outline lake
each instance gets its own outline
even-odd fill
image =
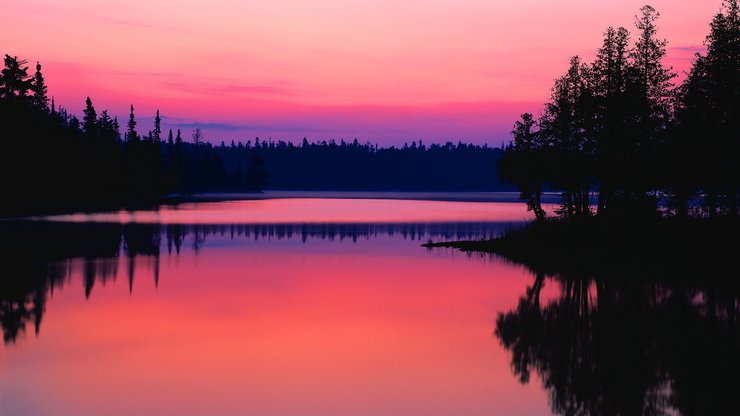
[[[4,415],[391,415],[480,415],[607,414],[639,414],[657,409],[671,414],[707,400],[730,397],[736,365],[737,344],[721,337],[738,332],[736,322],[721,314],[713,326],[706,324],[709,294],[693,291],[686,305],[655,303],[675,299],[676,288],[658,284],[628,291],[617,283],[605,288],[600,282],[547,275],[494,256],[420,247],[426,241],[491,238],[531,218],[523,203],[401,199],[287,198],[191,203],[145,211],[69,215],[1,222],[3,267],[0,297],[4,341],[0,363],[0,412]],[[696,335],[707,340],[667,352],[660,345]],[[702,363],[699,352],[713,352],[720,363]],[[700,386],[689,379],[701,376],[714,378]],[[657,331],[647,324],[659,324],[667,330]]]

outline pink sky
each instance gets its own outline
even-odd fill
[[[99,112],[106,108],[113,114],[125,118],[131,103],[135,106],[141,132],[148,130],[157,107],[165,117],[165,128],[181,128],[188,139],[193,128],[200,125],[209,141],[263,138],[298,140],[305,136],[311,140],[356,138],[386,145],[421,139],[427,143],[462,140],[496,145],[507,139],[513,122],[522,111],[537,112],[548,96],[553,79],[564,73],[571,55],[579,54],[589,60],[601,42],[602,32],[609,25],[633,28],[633,18],[645,1],[529,0],[410,0],[402,2],[386,0],[286,0],[256,1],[230,0],[163,0],[153,1],[25,0],[21,2],[0,2],[0,51],[41,63],[55,101],[79,115],[89,95]],[[721,0],[661,0],[649,2],[660,12],[660,36],[669,39],[669,63],[680,72],[688,69],[693,52],[700,48],[708,30],[708,21],[720,10]]]

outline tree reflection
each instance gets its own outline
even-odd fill
[[[31,324],[38,334],[48,297],[53,291],[69,284],[75,271],[81,276],[85,297],[89,299],[95,287],[116,280],[118,273],[125,274],[129,291],[133,293],[136,277],[145,274],[136,268],[147,258],[145,273],[153,275],[155,288],[159,282],[160,256],[179,255],[184,248],[189,248],[197,255],[209,239],[244,240],[299,240],[305,242],[311,239],[349,241],[367,240],[384,235],[391,235],[417,241],[427,238],[480,238],[494,236],[510,225],[503,223],[415,223],[277,224],[199,224],[191,225],[169,224],[66,223],[31,221],[5,221],[0,223],[0,290],[0,323],[5,343],[13,343]]]
[[[686,415],[733,414],[740,405],[737,394],[738,360],[738,333],[737,314],[740,303],[736,283],[720,284],[696,284],[697,279],[682,278],[665,281],[619,278],[602,279],[564,274],[547,275],[535,271],[535,281],[520,299],[516,308],[497,317],[495,335],[512,354],[511,363],[514,374],[524,383],[528,383],[534,370],[549,394],[552,412],[565,415],[653,415],[681,413]],[[542,303],[540,296],[545,283],[558,285],[557,297]]]

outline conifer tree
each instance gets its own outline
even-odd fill
[[[630,75],[628,56],[629,52],[629,31],[622,27],[616,29],[609,27],[605,33],[602,46],[597,52],[596,60],[591,67],[591,82],[593,90],[595,110],[595,132],[596,137],[595,156],[595,174],[599,187],[599,196],[597,206],[597,214],[604,213],[609,203],[611,203],[616,189],[621,189],[621,174],[625,162],[624,149],[628,141],[629,122],[628,115],[630,107],[628,102],[627,85]]]
[[[95,133],[96,129],[96,125],[98,121],[97,114],[90,98],[91,97],[87,97],[85,109],[83,110],[83,114],[82,129],[86,135],[91,136]]]
[[[47,94],[48,90],[47,86],[45,84],[45,80],[41,72],[41,66],[37,61],[36,67],[36,71],[33,77],[30,90],[31,89],[32,94],[31,99],[31,103],[34,108],[45,112],[49,112],[49,102]]]
[[[18,59],[16,55],[12,57],[6,54],[4,58],[4,67],[0,72],[0,98],[10,98],[25,97],[32,85],[28,75],[27,61]]]
[[[197,128],[193,131],[192,136],[193,143],[197,146],[203,143],[203,134],[201,128]]]
[[[127,128],[126,139],[129,142],[135,142],[139,140],[138,133],[137,135],[136,129],[137,121],[136,123],[134,112],[134,108],[133,103],[130,107],[130,113],[129,120],[127,124]]]
[[[161,142],[161,122],[160,113],[157,109],[156,114],[154,121],[154,129],[150,135],[153,141],[158,143]]]
[[[657,38],[657,27],[655,23],[660,15],[653,7],[646,5],[640,9],[641,15],[636,17],[635,25],[639,32],[635,45],[630,54],[632,68],[634,76],[633,81],[637,96],[637,107],[638,111],[635,121],[639,126],[642,137],[638,138],[638,145],[649,148],[657,139],[656,135],[666,127],[670,116],[673,99],[672,80],[676,75],[671,68],[666,68],[663,64],[663,60],[666,55],[667,40]]]

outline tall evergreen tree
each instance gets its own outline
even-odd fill
[[[671,108],[673,101],[672,80],[676,75],[671,68],[666,68],[663,63],[666,52],[667,40],[657,38],[657,27],[655,23],[660,15],[653,7],[646,5],[640,9],[641,15],[637,16],[635,24],[639,34],[634,47],[630,54],[631,62],[634,73],[633,83],[636,89],[638,114],[635,121],[640,128],[640,135],[638,143],[641,147],[648,148],[656,143],[658,134],[666,128],[671,114]]]
[[[161,142],[161,122],[160,113],[157,109],[154,121],[154,129],[151,134],[151,137],[153,141],[157,143]]]
[[[130,107],[130,113],[129,120],[127,124],[127,128],[126,139],[129,142],[135,142],[139,140],[138,134],[136,128],[137,123],[135,119],[134,108],[133,103]]]
[[[37,61],[36,67],[36,71],[33,77],[30,89],[32,93],[31,99],[31,103],[33,107],[41,111],[48,112],[49,110],[49,100],[47,94],[48,89],[45,84],[45,80],[41,72],[41,66]]]
[[[666,55],[667,40],[658,38],[656,22],[660,15],[652,6],[643,6],[635,19],[638,35],[634,46],[630,52],[629,77],[627,84],[627,101],[629,108],[628,121],[623,127],[627,133],[619,151],[623,157],[619,158],[625,169],[621,170],[620,182],[612,208],[616,208],[616,212],[629,216],[655,213],[657,201],[653,192],[660,186],[661,176],[658,153],[660,147],[667,138],[666,134],[672,115],[672,107],[674,94],[672,80],[676,76],[671,68],[664,67],[663,60]]]
[[[604,34],[603,44],[597,52],[596,60],[591,67],[591,83],[595,109],[595,173],[599,188],[599,197],[597,205],[597,214],[602,214],[612,200],[615,189],[621,188],[620,182],[624,168],[628,163],[624,150],[628,142],[629,126],[628,112],[630,108],[627,92],[627,85],[629,78],[629,32],[623,27],[616,29],[609,27]]]
[[[90,98],[91,97],[87,97],[85,109],[83,111],[83,117],[82,126],[83,130],[86,135],[91,136],[95,133],[96,129],[96,125],[98,122],[97,114]]]

